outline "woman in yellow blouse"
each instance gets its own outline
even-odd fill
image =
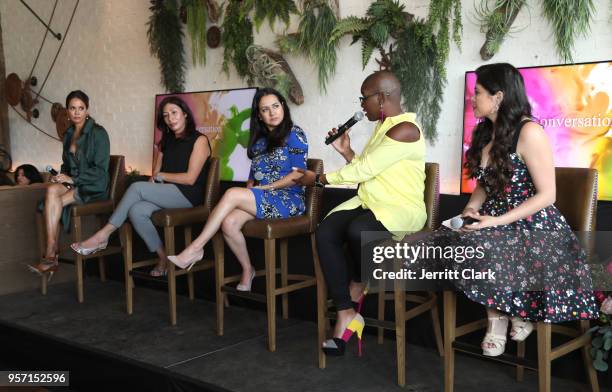
[[[358,195],[336,207],[320,224],[316,233],[318,253],[330,296],[333,300],[338,312],[338,319],[332,338],[324,342],[323,349],[327,355],[343,355],[346,343],[355,331],[358,337],[359,351],[361,355],[361,338],[364,322],[359,312],[365,295],[365,286],[360,279],[361,233],[367,231],[387,231],[397,236],[420,230],[426,222],[426,213],[423,195],[425,175],[425,143],[414,113],[403,113],[400,103],[401,99],[400,84],[395,75],[388,71],[379,71],[367,77],[362,84],[360,102],[368,120],[377,122],[374,132],[360,156],[351,149],[347,132],[333,142],[333,147],[345,158],[347,165],[336,171],[316,177],[315,172],[295,169],[305,174],[295,182],[308,186],[323,186],[327,184],[359,184]],[[348,242],[352,264],[346,260],[343,245]],[[353,276],[349,282],[349,270]]]

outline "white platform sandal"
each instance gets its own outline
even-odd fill
[[[511,339],[515,341],[520,342],[524,341],[531,333],[533,331],[534,327],[533,323],[529,322],[530,321],[525,321],[518,317],[512,317],[511,322],[512,325],[511,330]]]
[[[507,339],[506,333],[507,333],[508,320],[508,316],[500,316],[496,317],[491,317],[488,319],[491,324],[490,330],[494,331],[497,329],[495,324],[499,322],[505,324],[504,332],[503,334],[491,332],[487,332],[482,342],[481,347],[483,351],[483,355],[493,357],[498,356],[504,353]]]

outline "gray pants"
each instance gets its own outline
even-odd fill
[[[151,220],[151,215],[156,211],[167,208],[185,208],[194,207],[191,203],[180,191],[174,184],[162,184],[146,182],[136,182],[130,186],[123,197],[108,222],[115,227],[118,228],[124,223],[128,216],[135,230],[144,241],[151,252],[156,251],[162,247],[162,242],[160,239],[157,231]]]

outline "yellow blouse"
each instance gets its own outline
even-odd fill
[[[370,209],[387,230],[399,236],[422,229],[427,219],[424,200],[425,162],[425,142],[421,131],[421,136],[417,142],[400,142],[386,136],[386,132],[398,123],[409,122],[420,128],[416,121],[416,115],[412,113],[405,113],[392,117],[386,118],[383,123],[378,122],[373,134],[360,155],[356,154],[351,162],[339,170],[326,174],[328,184],[359,184],[357,195],[334,208],[330,213],[358,208]]]

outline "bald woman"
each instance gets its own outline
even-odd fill
[[[426,213],[424,201],[425,159],[425,143],[414,113],[403,113],[401,106],[401,89],[397,77],[389,71],[380,71],[367,76],[361,87],[361,106],[369,121],[376,121],[375,129],[360,156],[351,149],[349,133],[345,133],[333,142],[332,146],[343,156],[347,163],[344,167],[336,171],[316,176],[314,172],[298,169],[304,175],[293,181],[306,186],[359,184],[357,195],[333,209],[320,224],[316,232],[318,254],[327,285],[329,294],[336,306],[338,318],[332,338],[323,343],[323,350],[328,355],[343,355],[346,344],[353,333],[357,333],[360,352],[361,354],[361,335],[364,325],[363,317],[359,314],[364,299],[366,286],[361,280],[361,234],[368,231],[389,232],[396,236],[420,230],[426,222]],[[348,243],[350,261],[345,257],[344,243]],[[334,128],[329,134],[336,133]]]

